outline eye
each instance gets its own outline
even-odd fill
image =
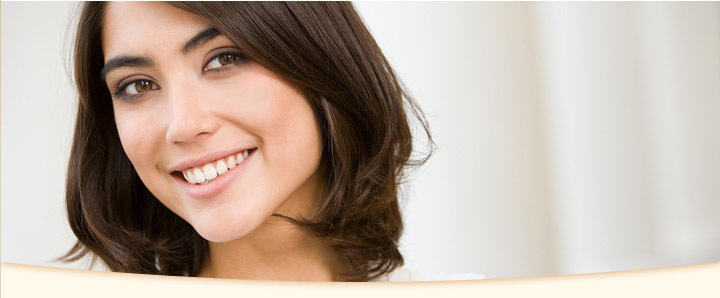
[[[231,66],[239,62],[247,60],[244,56],[237,53],[226,52],[213,57],[206,65],[202,72],[208,71],[221,70]]]
[[[159,89],[156,83],[150,80],[146,79],[139,79],[127,83],[121,86],[118,90],[115,95],[116,97],[131,96],[135,96],[152,90]]]

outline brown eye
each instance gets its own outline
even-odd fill
[[[122,91],[122,93],[129,95],[134,95],[149,91],[154,89],[155,87],[153,82],[149,80],[142,79],[129,83]]]
[[[237,63],[244,58],[242,55],[234,53],[223,53],[212,58],[208,63],[204,70],[205,71],[218,69],[230,66],[231,65]]]
[[[226,66],[233,63],[239,59],[237,55],[227,53],[225,54],[224,54],[219,57],[220,59],[219,61],[222,66]]]
[[[151,90],[152,86],[152,83],[146,80],[139,80],[135,82],[135,89],[136,89],[138,93],[140,93]]]

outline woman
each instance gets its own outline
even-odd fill
[[[396,194],[407,165],[421,165],[427,158],[411,162],[412,137],[404,107],[411,112],[429,138],[426,122],[414,102],[407,97],[391,68],[350,3],[84,3],[75,48],[75,77],[80,100],[67,181],[67,206],[71,226],[79,241],[66,257],[73,261],[89,253],[99,258],[113,271],[170,275],[279,280],[374,280],[391,272],[404,262],[396,246],[403,228]]]

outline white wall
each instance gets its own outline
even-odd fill
[[[537,6],[538,58],[543,89],[541,93],[546,121],[549,173],[555,215],[554,224],[558,272],[608,271],[720,261],[720,5],[716,3],[545,3]]]
[[[407,229],[401,244],[408,268],[427,273],[477,272],[491,278],[598,272],[720,261],[720,67],[720,3],[394,3],[364,2],[355,4],[389,60],[428,115],[439,150],[406,188],[403,203]],[[62,264],[50,262],[72,246],[73,238],[65,219],[63,201],[64,179],[73,124],[75,102],[70,79],[62,64],[69,56],[66,30],[74,3],[2,3],[1,210],[2,262],[81,268],[87,264]]]
[[[69,249],[75,240],[67,222],[64,207],[64,181],[69,155],[76,105],[72,83],[63,63],[69,59],[71,42],[66,36],[72,4],[63,2],[2,2],[1,67],[1,155],[0,192],[1,203],[1,261],[36,265],[67,266],[61,263],[51,262]]]
[[[428,115],[438,148],[437,153],[421,171],[411,186],[406,205],[406,233],[402,243],[408,266],[431,272],[481,272],[489,277],[539,275],[554,273],[548,200],[544,172],[542,129],[537,96],[532,37],[528,29],[531,25],[531,11],[527,4],[517,3],[389,3],[363,2],[356,4],[380,46]]]

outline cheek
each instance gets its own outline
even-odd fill
[[[275,153],[288,159],[288,162],[292,161],[301,165],[314,164],[318,162],[321,149],[321,141],[319,125],[309,104],[308,100],[291,88],[276,88],[271,96],[263,112],[266,122],[263,129],[268,136],[273,136],[263,141],[268,143],[267,150],[273,150],[268,153]]]
[[[309,157],[315,153],[319,155],[322,148],[319,124],[307,99],[297,90],[270,74],[259,71],[255,71],[250,75],[243,77],[238,82],[238,87],[233,94],[225,94],[224,98],[234,98],[225,102],[224,106],[233,108],[228,110],[239,112],[235,116],[249,131],[259,137],[264,150],[269,156],[283,156],[287,157],[295,155]],[[268,160],[273,163],[280,160]]]
[[[121,111],[115,110],[116,125],[118,133],[123,149],[143,181],[149,170],[153,168],[152,164],[153,156],[149,153],[154,152],[152,138],[153,131],[151,126],[153,122],[147,116],[142,113],[127,111]]]
[[[166,206],[183,218],[185,214],[176,201],[169,198],[168,194],[172,193],[167,184],[168,177],[164,177],[163,173],[157,168],[157,162],[164,151],[162,143],[164,140],[164,134],[159,126],[162,120],[157,117],[158,114],[155,106],[143,106],[148,109],[127,109],[129,110],[115,109],[116,126],[123,149],[128,157],[139,177],[147,189]]]
[[[322,141],[320,128],[309,102],[299,91],[279,79],[269,76],[256,76],[249,88],[244,89],[243,96],[237,100],[244,103],[239,108],[244,108],[241,118],[247,129],[259,139],[259,147],[262,154],[263,165],[260,176],[261,183],[268,183],[268,191],[275,193],[272,197],[285,197],[299,188],[317,171],[320,165],[322,150]]]
[[[267,148],[268,156],[275,157],[267,160],[275,171],[274,174],[288,187],[287,191],[295,192],[319,171],[322,151],[322,146],[319,128],[311,109],[303,99],[300,104],[284,105],[277,106],[275,121],[269,127],[277,131],[277,140],[269,143],[273,140],[268,140]],[[311,202],[294,202],[288,204],[292,206],[298,203],[310,206],[315,205]],[[303,206],[290,207],[299,210],[305,209]]]

